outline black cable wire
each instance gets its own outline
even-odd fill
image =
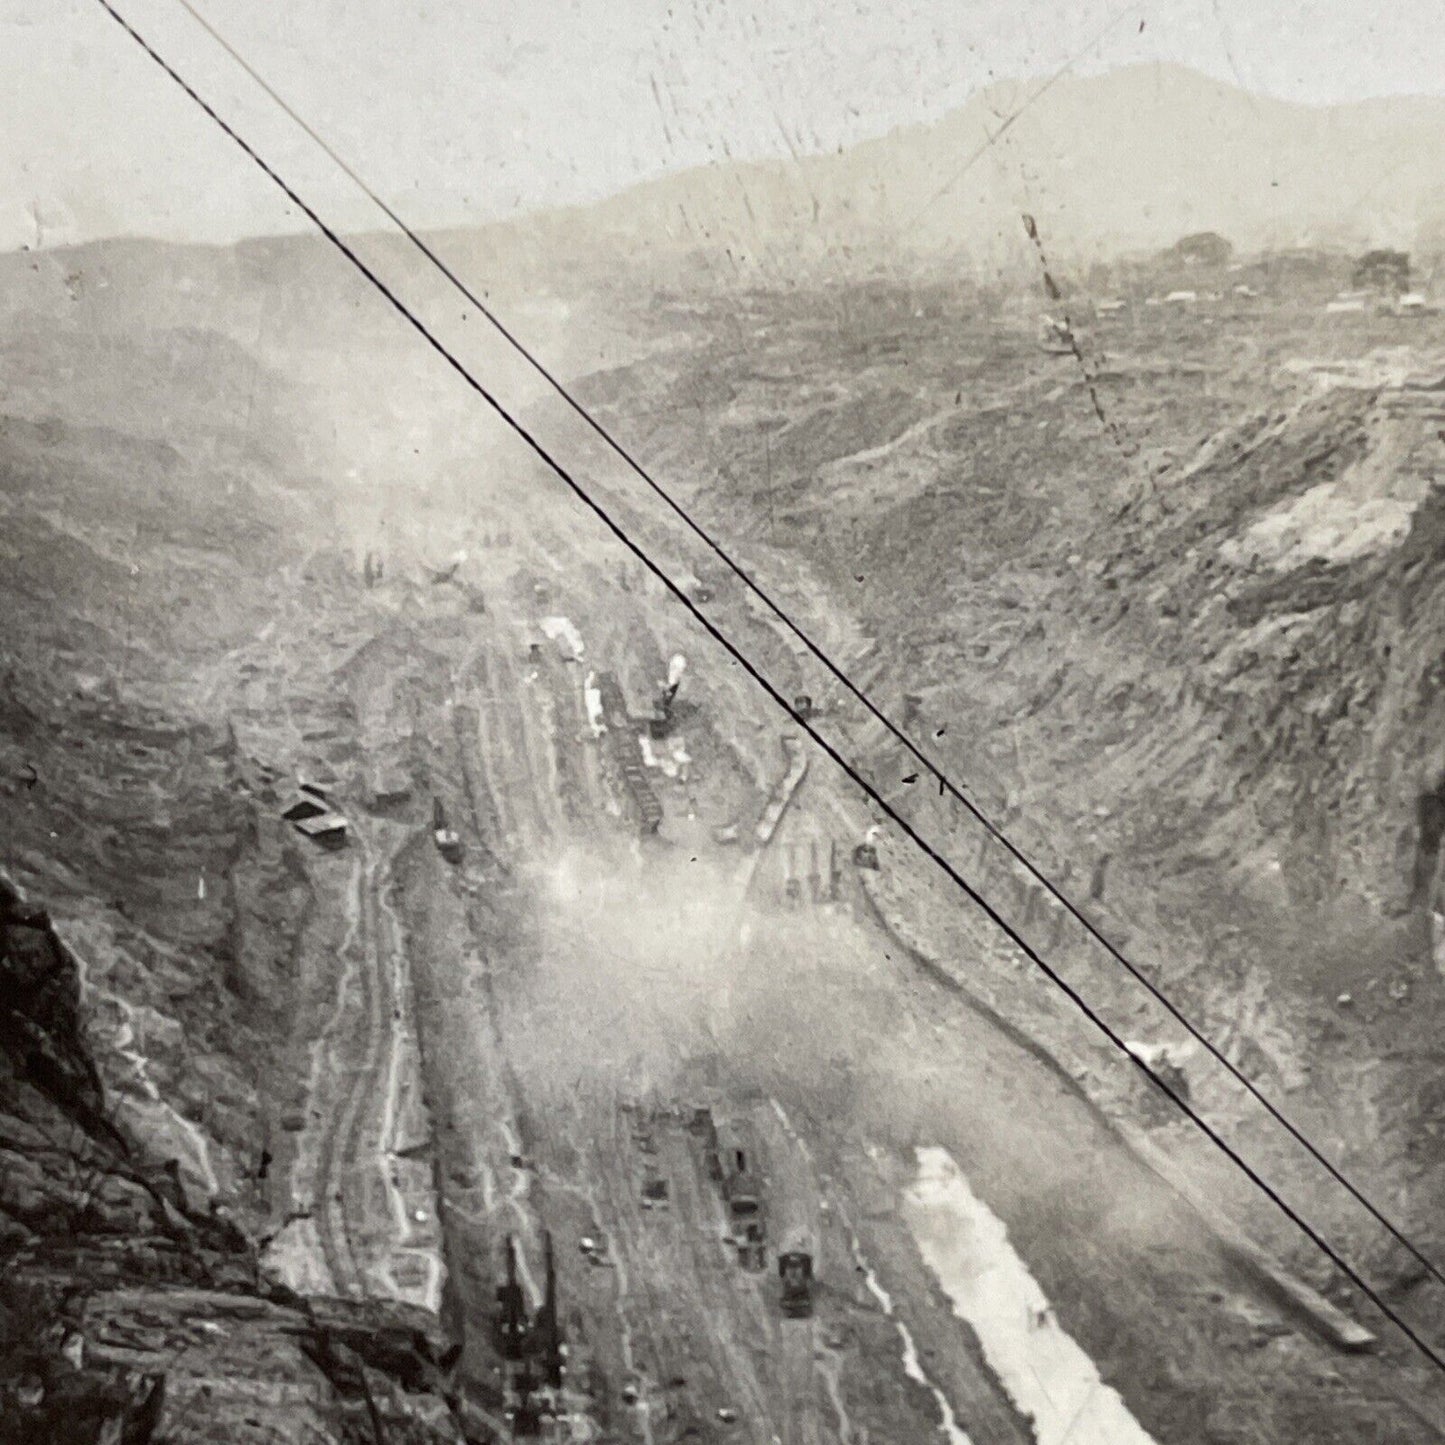
[[[1267,1112],[1327,1173],[1439,1283],[1445,1286],[1445,1272],[1284,1113],[1278,1105],[1196,1025],[1148,975],[1116,946],[1072,899],[955,784],[941,766],[896,725],[760,584],[576,399],[564,383],[510,330],[498,316],[234,48],[188,0],[176,0],[311,140],[321,149],[411,243],[549,385],[568,406],[756,596],[851,695],[934,777],[941,789],[959,803],[1092,938]]]
[[[600,504],[451,352],[366,264],[249,144],[192,87],[107,0],[96,1],[170,78],[233,141],[376,290],[399,315],[494,412],[498,417],[664,586],[751,678],[981,911],[1124,1057],[1174,1104],[1254,1184],[1416,1348],[1440,1372],[1445,1375],[1445,1358],[1387,1303],[1375,1288],[1183,1098],[1127,1047],[1126,1042],[1052,966],[1048,964],[928,841],[920,836],[888,802],[776,688]]]

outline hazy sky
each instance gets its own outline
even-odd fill
[[[1380,8],[1354,0],[1154,0],[1131,5],[1090,0],[661,0],[190,0],[410,219],[424,226],[490,219],[524,208],[592,199],[664,170],[717,159],[821,151],[946,113],[994,78],[1050,74],[1071,61],[1082,72],[1153,59],[1179,61],[1273,97],[1315,103],[1445,90],[1440,59],[1445,0],[1399,0]],[[234,149],[92,0],[0,0],[0,249],[122,233],[219,240],[298,225]],[[154,45],[341,225],[375,225],[376,219],[337,173],[315,157],[175,0],[111,0]]]

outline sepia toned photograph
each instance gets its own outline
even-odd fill
[[[1322,0],[288,0],[0,0],[0,1445],[1445,1445],[1445,8]]]

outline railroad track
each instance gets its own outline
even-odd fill
[[[641,828],[646,832],[655,832],[663,819],[664,812],[647,776],[635,725],[628,712],[625,697],[614,673],[605,671],[598,674],[597,684],[608,728],[607,743],[636,811]]]
[[[359,831],[355,834],[364,855],[357,882],[357,927],[352,945],[357,951],[358,1001],[365,1041],[360,1063],[345,1066],[345,1082],[332,1124],[323,1132],[315,1180],[317,1232],[328,1269],[338,1293],[359,1299],[367,1293],[364,1264],[359,1246],[366,1209],[365,1191],[352,1186],[348,1174],[360,1160],[368,1124],[374,1124],[381,1111],[386,1083],[386,1056],[390,1036],[384,951],[379,944],[377,881],[378,864],[370,844]],[[337,1050],[339,1030],[352,1011],[343,1007],[334,1017],[331,1050]],[[345,989],[350,975],[344,974],[339,987]]]
[[[476,664],[480,686],[475,701],[477,729],[473,745],[497,829],[496,850],[514,866],[518,856],[519,826],[513,803],[496,771],[497,757],[502,753],[495,720],[490,714],[488,692],[494,688],[492,670],[486,657],[479,657]]]
[[[720,1238],[724,1224],[712,1201],[710,1182],[700,1177],[696,1156],[687,1139],[670,1141],[668,1152],[673,1196],[680,1232],[685,1240],[700,1301],[710,1321],[713,1338],[736,1393],[733,1405],[739,1409],[740,1423],[760,1445],[766,1445],[773,1439],[778,1412],[770,1405],[765,1384],[752,1363],[759,1358],[757,1348],[769,1334],[766,1323],[760,1319],[758,1301],[752,1282],[744,1277],[741,1265],[729,1259]],[[751,1344],[744,1336],[753,1335]]]

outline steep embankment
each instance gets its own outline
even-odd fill
[[[1442,1181],[1434,1120],[1438,1091],[1429,1068],[1442,998],[1439,949],[1440,791],[1445,772],[1445,498],[1440,437],[1445,401],[1436,368],[1401,387],[1371,376],[1267,414],[1247,414],[1089,542],[1091,580],[1057,589],[1043,613],[1043,634],[1027,637],[1010,659],[1012,673],[1049,679],[1048,697],[1015,693],[1028,751],[1071,779],[1071,803],[1097,799],[1106,816],[1092,820],[1094,856],[1113,853],[1104,914],[1146,948],[1179,1002],[1345,1164],[1400,1199],[1414,1229],[1429,1240]],[[1206,1095],[1252,1132],[1259,1120],[1237,1097]],[[1385,1246],[1368,1230],[1356,1242],[1369,1252]],[[1201,1062],[1197,1073],[1207,1090],[1219,1081]],[[1046,776],[1037,762],[1029,781],[1042,788]]]
[[[6,1267],[0,1290],[0,1387],[6,1438],[20,1445],[213,1437],[217,1432],[237,1441],[352,1439],[357,1430],[406,1430],[406,1439],[454,1443],[463,1439],[446,1405],[446,1342],[429,1315],[400,1307],[305,1300],[264,1280],[246,1236],[221,1213],[205,1210],[178,1169],[158,1167],[156,1132],[130,1128],[98,1070],[88,1038],[86,967],[48,911],[0,876],[0,1244]]]
[[[255,446],[234,403],[243,381],[274,397],[268,379],[224,342],[193,336],[178,355],[197,364],[194,384],[165,371],[173,337],[138,339],[127,354],[184,422],[127,410],[115,354],[89,358],[72,338],[54,338],[11,399],[23,413],[0,421],[0,614],[4,619],[0,735],[0,1259],[0,1415],[6,1440],[44,1442],[128,1439],[342,1440],[391,1437],[456,1442],[446,1340],[433,1314],[394,1302],[303,1300],[261,1270],[254,1240],[273,1229],[286,1119],[301,1079],[297,1030],[324,1012],[338,981],[335,957],[304,951],[330,925],[311,926],[333,901],[307,847],[280,818],[292,769],[346,762],[349,697],[329,674],[357,646],[358,630],[336,625],[361,591],[358,579],[313,558],[307,539],[325,536],[325,506],[287,489],[278,434]]]
[[[1251,802],[1262,834],[1285,842],[1279,880],[1292,900],[1319,908],[1343,888],[1380,917],[1396,916],[1424,903],[1437,841],[1420,833],[1421,806],[1445,776],[1445,699],[1440,668],[1445,639],[1445,511],[1440,430],[1445,418],[1445,370],[1438,377],[1422,371],[1414,386],[1345,386],[1275,417],[1255,415],[1229,431],[1117,529],[1117,559],[1104,574],[1167,620],[1151,652],[1165,666],[1188,667],[1204,704],[1226,717],[1225,748],[1215,764]],[[1128,627],[1117,626],[1120,651],[1136,642]],[[1145,530],[1158,540],[1148,549],[1141,544]]]
[[[991,760],[1004,782],[1002,805],[1033,850],[1130,952],[1206,1032],[1352,1175],[1373,1179],[1376,1196],[1396,1199],[1405,1227],[1429,1243],[1442,1182],[1430,1067],[1443,987],[1430,936],[1438,892],[1445,596],[1439,392],[1366,384],[1296,398],[1217,430],[1189,461],[1159,473],[1138,501],[1075,543],[1074,566],[1002,581],[1028,600],[1020,617],[969,670],[986,681],[982,697],[961,706],[976,735],[1011,739]],[[1296,1178],[1315,1208],[1386,1278],[1414,1273],[1397,1249],[1284,1143],[1218,1068],[1186,1044],[1187,1075],[1202,1103],[1281,1178]],[[1082,978],[1136,1037],[1178,1048],[1184,1036],[1095,948]],[[949,688],[934,707],[962,700]]]
[[[1041,352],[1026,324],[922,287],[747,299],[730,313],[693,322],[707,340],[704,364],[681,352],[591,381],[589,394],[680,495],[757,567],[777,597],[793,599],[800,556],[873,645],[866,657],[842,658],[872,693],[1228,1054],[1428,1247],[1442,1186],[1433,1057],[1445,987],[1430,952],[1440,871],[1445,573],[1442,552],[1440,321],[1368,316],[1325,330],[1307,297],[1149,308],[1081,330],[1083,360]],[[1031,939],[1048,947],[1127,1038],[1172,1049],[1198,1102],[1386,1281],[1409,1282],[1408,1260],[1261,1113],[1108,956],[1031,894],[960,807],[920,783],[916,763],[838,693],[821,699],[852,753]],[[1114,1076],[1079,1020],[965,916],[954,892],[899,876],[930,953],[959,960],[984,994],[1138,1123],[1162,1125],[1127,1069]],[[1228,1203],[1282,1250],[1298,1247],[1246,1187]]]

